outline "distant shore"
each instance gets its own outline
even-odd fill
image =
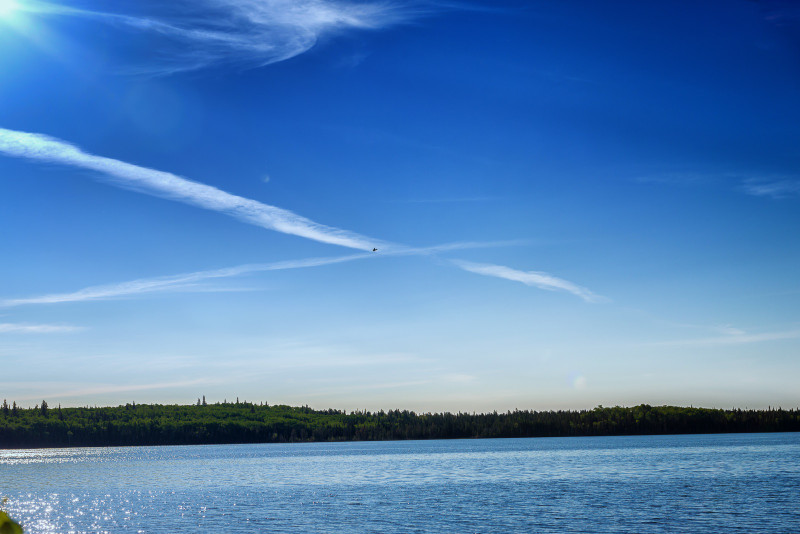
[[[52,408],[45,402],[33,408],[22,408],[4,402],[0,411],[0,448],[40,448],[71,447],[303,442],[535,437],[774,432],[800,432],[800,409],[730,410],[670,406],[598,407],[588,410],[566,411],[540,411],[518,410],[501,413],[416,413],[408,410],[368,411],[315,410],[308,408],[245,402],[185,405],[131,404],[114,407]]]

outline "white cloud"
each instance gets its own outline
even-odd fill
[[[503,197],[493,196],[475,196],[473,197],[450,197],[428,198],[409,199],[402,201],[407,203],[428,204],[468,203],[479,203],[493,201],[501,199]]]
[[[709,346],[732,345],[748,344],[783,340],[800,339],[800,330],[793,330],[761,333],[759,334],[750,334],[740,330],[731,330],[728,335],[714,337],[669,341],[657,343],[654,345],[665,346]]]
[[[316,390],[318,391],[309,395],[313,397],[325,396],[336,393],[359,391],[368,391],[377,390],[382,392],[389,389],[403,389],[432,384],[439,383],[437,380],[427,379],[422,379],[418,380],[395,381],[376,383],[364,383],[362,382],[336,386],[325,390]],[[341,384],[341,378],[336,378],[328,381]]]
[[[758,177],[746,177],[738,172],[719,172],[715,173],[689,172],[681,173],[665,173],[653,175],[641,176],[634,179],[638,182],[643,183],[660,184],[681,186],[723,185],[727,187],[733,187],[739,191],[749,195],[776,199],[795,198],[800,197],[800,180],[796,176],[786,175],[762,175]]]
[[[96,171],[112,183],[121,187],[223,213],[247,223],[283,233],[294,235],[321,242],[363,250],[370,250],[375,246],[388,247],[389,245],[352,232],[320,224],[287,210],[228,193],[219,189],[166,172],[139,166],[113,159],[87,153],[72,144],[44,135],[17,131],[0,128],[0,152],[10,156],[61,164]]]
[[[472,383],[476,381],[477,377],[473,375],[462,373],[454,373],[443,376],[443,381],[451,383],[459,383],[463,384]]]
[[[786,179],[775,179],[771,180],[757,179],[750,179],[743,182],[742,187],[745,193],[755,196],[767,197],[777,199],[796,197],[800,196],[800,180]]]
[[[745,331],[730,325],[724,324],[726,325],[719,325],[713,328],[719,332],[725,335],[730,336],[741,336],[746,334]]]
[[[607,300],[585,288],[547,273],[534,271],[520,271],[504,266],[498,265],[474,263],[461,260],[451,260],[453,264],[469,272],[519,282],[529,286],[551,291],[562,291],[574,294],[588,302],[597,302]]]
[[[53,398],[76,397],[142,391],[156,389],[170,389],[201,385],[215,384],[219,380],[203,379],[188,380],[139,384],[67,384],[55,382],[26,382],[0,383],[0,388],[7,390],[24,387],[26,393],[32,390],[39,390],[36,394],[22,396],[19,400],[32,400],[44,397]]]
[[[43,2],[26,3],[28,11],[46,15],[79,17],[110,25],[137,38],[147,39],[152,54],[130,69],[133,73],[164,74],[200,69],[217,64],[230,64],[246,67],[260,67],[291,58],[308,51],[324,36],[350,31],[378,30],[412,20],[432,11],[418,3],[384,1],[350,2],[338,0],[188,0],[175,0],[164,5],[140,3],[137,15],[78,8]],[[106,9],[114,4],[101,3]]]
[[[76,326],[62,325],[38,324],[12,323],[0,323],[0,333],[42,334],[57,333],[68,333],[82,330],[85,328]]]

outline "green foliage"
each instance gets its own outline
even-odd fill
[[[10,518],[6,512],[0,511],[0,534],[23,534],[23,530],[21,526]]]
[[[247,402],[205,404],[202,400],[200,405],[158,405],[128,404],[116,407],[48,408],[44,401],[39,409],[23,409],[16,406],[6,412],[0,409],[0,448],[153,445],[379,440],[566,436],[800,431],[800,410],[725,410],[666,406],[604,407],[578,411],[520,411],[480,414],[457,413],[421,414],[405,410],[344,412],[339,410],[314,410],[308,407],[272,406]]]

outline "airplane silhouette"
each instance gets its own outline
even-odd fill
[[[374,249],[371,251],[375,252],[379,249],[375,248],[372,248]]]

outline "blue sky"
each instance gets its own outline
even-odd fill
[[[243,399],[317,407],[470,411],[574,408],[645,403],[734,407],[798,406],[800,366],[800,151],[800,9],[789,2],[355,2],[267,0],[136,1],[108,2],[0,0],[0,347],[0,395],[16,402],[72,405]]]

